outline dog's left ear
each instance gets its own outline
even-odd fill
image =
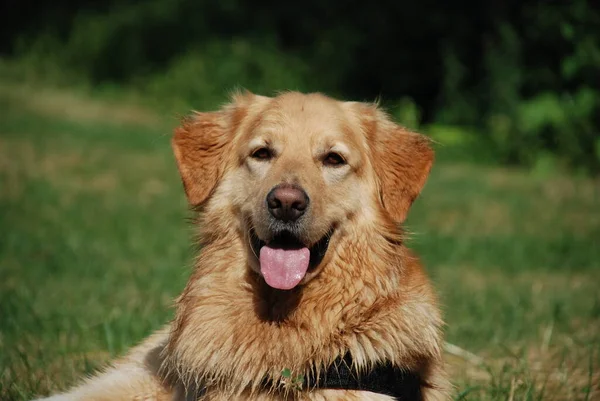
[[[392,122],[388,116],[374,106],[363,105],[362,115],[364,128],[366,132],[372,155],[372,163],[379,182],[380,197],[384,208],[395,222],[402,223],[406,218],[410,207],[421,191],[429,174],[434,158],[434,153],[430,145],[430,141],[426,136],[412,132]]]
[[[188,200],[191,205],[195,207],[200,206],[209,198],[221,177],[226,166],[227,156],[231,154],[230,148],[235,133],[246,113],[249,105],[255,95],[248,93],[234,95],[231,102],[218,111],[197,113],[183,120],[182,125],[175,130],[171,143]]]

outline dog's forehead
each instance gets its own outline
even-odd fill
[[[285,133],[296,136],[295,134],[300,134],[304,135],[312,133],[320,134],[326,132],[333,134],[342,131],[347,122],[346,116],[340,102],[319,94],[304,94],[293,92],[277,96],[263,112],[260,120],[260,124],[263,128],[281,130]]]

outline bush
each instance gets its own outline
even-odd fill
[[[308,67],[298,58],[282,53],[271,43],[264,41],[260,43],[240,38],[229,40],[213,40],[196,49],[190,51],[173,61],[166,69],[146,79],[141,79],[135,84],[161,104],[170,103],[180,109],[186,108],[207,109],[213,108],[224,100],[224,94],[236,88],[243,88],[259,94],[271,94],[275,91],[284,89],[295,90],[308,90]]]
[[[414,101],[414,100],[408,97],[403,97],[390,109],[390,113],[395,120],[399,123],[410,129],[415,130],[419,130],[421,123],[422,119],[422,115],[421,111],[418,106]]]
[[[498,163],[549,168],[565,167],[588,173],[600,173],[600,88],[588,85],[589,79],[586,75],[592,66],[600,64],[600,36],[581,31],[577,34],[578,27],[564,22],[562,40],[567,43],[569,50],[556,66],[558,71],[547,70],[550,66],[543,66],[538,70],[529,65],[522,35],[508,24],[500,24],[495,35],[487,39],[483,61],[484,79],[480,82],[477,95],[465,87],[465,67],[456,57],[455,53],[447,52],[443,104],[437,118],[440,123],[471,127],[477,131],[476,138],[460,141],[471,145],[473,151],[488,154]],[[547,81],[543,84],[532,85],[536,81]],[[479,109],[481,117],[472,114]]]

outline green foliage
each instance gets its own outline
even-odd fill
[[[600,171],[600,159],[595,155],[594,143],[600,135],[600,127],[595,120],[600,109],[600,89],[585,86],[575,88],[569,91],[541,91],[525,99],[523,95],[526,84],[523,75],[526,70],[523,66],[521,42],[513,29],[508,26],[502,26],[500,30],[500,43],[489,52],[486,64],[488,73],[489,107],[485,123],[489,146],[493,147],[499,160],[506,163],[530,165],[539,165],[543,160],[547,161],[551,158],[570,167],[578,167],[587,172]],[[579,64],[584,65],[586,61],[572,58],[570,66],[567,70],[570,76]],[[600,41],[593,50],[600,53]]]
[[[444,47],[442,54],[444,72],[441,91],[441,98],[439,110],[436,117],[438,123],[449,125],[459,125],[467,123],[474,125],[477,123],[477,117],[480,106],[475,101],[475,96],[466,88],[466,78],[468,74],[467,66],[462,63],[457,56],[456,51],[448,47]]]
[[[418,130],[420,127],[422,118],[422,114],[418,106],[414,101],[414,100],[408,97],[403,97],[397,103],[390,111],[393,118],[399,123],[413,130]]]
[[[472,140],[465,140],[472,152],[481,152],[500,163],[530,166],[544,170],[569,168],[586,173],[600,173],[600,159],[596,150],[600,134],[600,87],[594,84],[590,72],[600,67],[600,31],[587,27],[593,21],[600,23],[600,13],[587,7],[585,2],[579,0],[571,7],[548,6],[543,14],[534,13],[533,7],[524,7],[524,13],[532,16],[530,31],[523,28],[518,30],[508,23],[499,23],[495,32],[487,37],[483,60],[484,77],[475,89],[466,85],[466,69],[454,52],[445,52],[445,75],[442,107],[436,118],[442,123],[475,127],[477,132]],[[545,57],[556,65],[542,65],[528,53],[543,39],[544,45],[564,48],[557,58]],[[556,26],[552,22],[561,26],[561,34],[552,45],[547,37],[540,38],[546,31],[551,38]]]
[[[170,102],[201,110],[213,108],[224,100],[224,93],[233,88],[242,88],[263,94],[271,94],[275,91],[284,88],[291,90],[303,90],[307,88],[308,71],[302,60],[283,54],[272,44],[255,42],[239,38],[230,40],[214,40],[195,50],[187,52],[183,57],[174,60],[165,70],[137,83],[142,91],[157,99],[161,99],[161,103]]]
[[[190,0],[108,1],[84,8],[63,0],[34,6],[32,0],[24,0],[11,6],[24,20],[7,18],[14,31],[0,41],[8,50],[4,52],[17,67],[0,72],[26,81],[88,86],[133,88],[140,96],[161,109],[183,111],[187,108],[211,109],[224,101],[228,92],[239,87],[267,94],[286,89],[315,90],[346,98],[371,101],[379,97],[399,121],[413,129],[427,129],[431,125],[472,137],[447,145],[441,137],[437,139],[468,159],[554,170],[568,168],[590,174],[599,173],[600,101],[598,70],[600,63],[600,10],[589,1],[549,2],[509,0],[490,4],[467,0],[451,3],[441,1],[402,3],[384,0],[369,8],[308,0],[298,9],[287,4],[262,1],[195,2]]]

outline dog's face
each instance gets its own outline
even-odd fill
[[[269,102],[234,142],[240,165],[232,175],[234,184],[242,193],[235,198],[236,204],[248,225],[250,236],[249,246],[257,258],[251,258],[251,266],[262,274],[268,284],[278,289],[289,289],[317,274],[327,255],[330,241],[347,220],[362,210],[366,212],[373,202],[367,202],[370,180],[365,179],[366,143],[356,124],[351,124],[341,104],[321,96],[310,97],[288,94]]]
[[[289,290],[314,278],[329,261],[340,238],[361,224],[399,223],[403,221],[410,205],[419,192],[427,176],[433,156],[426,140],[421,136],[407,131],[389,121],[386,116],[371,105],[338,101],[316,94],[287,93],[273,99],[249,94],[235,98],[232,104],[218,112],[199,114],[176,132],[173,142],[175,153],[189,200],[194,206],[205,206],[206,211],[231,215],[222,219],[236,225],[247,246],[249,267],[261,275],[272,288]]]

